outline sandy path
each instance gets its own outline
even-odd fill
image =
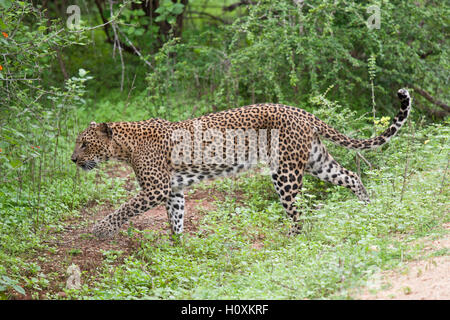
[[[363,288],[362,293],[354,297],[357,299],[369,300],[380,299],[388,300],[392,299],[399,300],[450,300],[450,258],[448,250],[450,247],[450,235],[448,234],[442,238],[435,240],[425,240],[424,254],[429,256],[436,252],[448,251],[442,255],[409,262],[402,267],[396,270],[389,270],[375,276],[373,281],[367,287]],[[443,226],[450,231],[450,222]]]

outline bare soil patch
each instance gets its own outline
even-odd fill
[[[440,252],[450,249],[450,235],[448,234],[442,238],[434,240],[425,239],[425,245],[423,255],[430,257],[427,258],[409,262],[399,269],[386,271],[375,276],[373,283],[364,288],[360,294],[355,298],[365,300],[450,300],[450,258],[448,252],[441,256],[433,256],[433,253]],[[443,226],[450,231],[450,222]]]
[[[54,234],[54,239],[46,243],[51,250],[42,250],[33,260],[41,267],[41,273],[47,275],[50,282],[49,286],[39,293],[39,298],[44,300],[46,292],[57,294],[63,299],[66,295],[63,290],[69,276],[66,272],[69,266],[73,264],[78,266],[85,281],[94,281],[100,270],[105,258],[103,251],[121,251],[120,257],[114,261],[116,265],[123,263],[123,259],[131,255],[140,248],[142,238],[138,235],[132,237],[128,236],[126,231],[131,223],[133,228],[139,230],[152,230],[162,234],[170,234],[171,230],[168,221],[167,214],[164,204],[156,207],[132,219],[121,228],[122,231],[111,240],[99,240],[90,233],[95,223],[114,211],[114,206],[107,201],[100,205],[95,202],[89,202],[80,212],[79,217],[66,221],[64,231]],[[186,212],[184,222],[184,233],[195,233],[198,229],[201,218],[209,211],[215,210],[214,200],[224,198],[224,195],[213,190],[196,190],[195,192],[186,196],[185,203]],[[131,191],[135,189],[134,178],[130,177],[133,169],[117,165],[106,169],[108,175],[126,179],[124,186],[126,190]],[[33,299],[32,294],[27,291],[26,296],[12,294],[14,299]]]

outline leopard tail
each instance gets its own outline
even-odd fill
[[[400,110],[389,127],[380,135],[376,137],[367,139],[354,139],[346,136],[319,119],[315,119],[316,126],[315,127],[319,135],[341,146],[351,149],[357,149],[361,150],[377,148],[388,142],[399,130],[406,122],[408,116],[409,116],[411,108],[411,98],[409,92],[405,89],[400,89],[397,93],[400,103]]]

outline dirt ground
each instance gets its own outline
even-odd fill
[[[138,251],[142,241],[139,236],[131,237],[122,232],[115,236],[113,240],[98,240],[90,234],[95,223],[110,213],[114,211],[113,205],[107,201],[101,205],[95,202],[88,203],[80,212],[80,216],[66,222],[66,226],[63,231],[55,234],[55,239],[46,243],[52,250],[42,250],[37,256],[35,261],[40,267],[43,274],[52,275],[49,286],[39,293],[39,299],[45,299],[45,293],[57,294],[63,299],[66,295],[62,289],[66,286],[66,282],[69,276],[66,271],[70,265],[74,264],[78,266],[83,276],[84,281],[94,281],[104,261],[104,251],[114,250],[123,252],[114,263],[118,264],[122,263],[124,258]],[[186,197],[185,207],[187,212],[184,221],[184,233],[195,233],[198,229],[199,221],[207,211],[215,209],[213,204],[215,200],[224,197],[213,190],[206,191],[198,190]],[[132,219],[132,228],[139,230],[156,230],[162,235],[171,233],[166,211],[164,206],[158,206]],[[131,169],[118,166],[106,169],[108,174],[125,179],[125,189],[131,191],[135,188],[133,179],[129,177]],[[25,296],[10,292],[14,299],[37,299],[28,292]],[[128,221],[120,230],[126,230],[131,225]]]
[[[409,262],[400,268],[395,270],[386,271],[376,275],[373,281],[367,287],[363,288],[361,293],[355,296],[356,299],[367,300],[450,300],[450,257],[447,252],[447,255],[427,258]],[[435,252],[450,248],[450,234],[444,237],[436,240],[423,239],[425,246],[423,255],[430,256]],[[443,226],[450,231],[450,222]]]
[[[11,292],[14,299],[45,299],[45,293],[57,294],[61,299],[67,295],[63,292],[68,278],[66,271],[71,264],[77,265],[82,273],[84,281],[94,281],[104,261],[103,251],[108,250],[122,251],[121,255],[114,263],[119,264],[123,263],[123,259],[137,251],[142,243],[139,237],[130,237],[122,232],[111,241],[101,241],[91,235],[91,229],[95,223],[114,210],[113,206],[108,202],[101,204],[94,203],[87,203],[85,208],[81,210],[81,216],[67,222],[65,230],[55,235],[55,239],[47,243],[53,250],[43,250],[35,259],[41,268],[41,272],[48,275],[52,274],[49,286],[40,292],[38,298],[28,293],[24,296]],[[372,300],[377,299],[450,299],[450,257],[446,255],[406,263],[403,268],[378,274],[368,286],[359,290],[352,296],[356,299]],[[192,233],[197,232],[200,219],[209,211],[215,209],[214,201],[225,196],[213,190],[197,190],[187,195],[186,200],[185,232]],[[170,233],[165,206],[158,206],[137,217],[132,219],[132,227],[139,230],[156,230],[162,234]],[[107,169],[107,174],[126,179],[125,187],[129,192],[135,188],[133,181],[129,176],[131,169],[118,166]],[[425,251],[430,252],[450,247],[450,235],[437,240],[426,240]],[[121,230],[127,230],[128,222]],[[450,223],[444,227],[450,230]]]

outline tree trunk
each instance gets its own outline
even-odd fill
[[[174,37],[180,37],[182,33],[184,17],[188,0],[181,0],[180,3],[184,5],[184,11],[176,17],[176,22],[173,27],[166,21],[155,22],[159,28],[159,34],[158,41],[160,46],[169,38],[171,31]],[[141,8],[145,13],[150,20],[151,25],[158,16],[158,13],[155,12],[160,4],[160,0],[150,0],[148,1],[143,1],[141,4]],[[177,2],[177,0],[172,0],[173,2]]]

